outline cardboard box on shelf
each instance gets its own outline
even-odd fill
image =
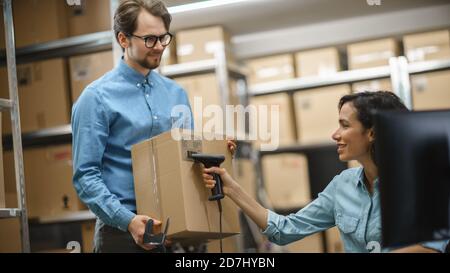
[[[287,145],[292,144],[296,142],[295,135],[295,127],[294,114],[290,95],[286,93],[280,93],[268,95],[250,97],[249,106],[256,108],[256,116],[249,115],[250,130],[254,125],[256,129],[252,130],[258,132],[256,141],[255,142],[255,148],[258,149],[263,148],[262,144]],[[272,107],[278,107],[278,118],[277,120],[275,114],[272,119],[272,113],[271,111]],[[264,115],[265,109],[267,110],[267,115]],[[267,130],[263,130],[266,126]],[[265,127],[260,125],[266,125]]]
[[[323,88],[319,88],[299,91],[294,94],[295,112],[296,112],[297,126],[298,141],[303,144],[312,144],[332,141],[331,137],[333,133],[339,126],[338,121],[339,117],[338,108],[338,103],[341,97],[350,93],[350,85],[338,85]]]
[[[160,66],[165,66],[170,65],[177,64],[176,46],[176,42],[175,37],[173,37],[171,43],[165,49],[161,58],[161,61]]]
[[[223,234],[219,233],[219,212],[217,202],[207,200],[212,192],[204,186],[201,165],[188,159],[188,152],[198,152],[206,154],[220,154],[226,157],[221,166],[227,169],[229,173],[233,173],[231,161],[231,156],[226,144],[226,140],[203,140],[196,138],[191,139],[191,131],[175,129],[132,146],[132,157],[137,209],[138,213],[160,219],[164,222],[170,216],[170,225],[167,236],[171,239],[180,241],[187,240],[205,240],[231,236],[240,233],[238,210],[235,204],[229,198],[221,199],[223,210],[222,220]],[[205,139],[224,138],[224,136],[205,135]],[[175,140],[176,135],[193,140]]]
[[[86,221],[88,222],[84,222],[81,224],[82,244],[82,252],[85,253],[92,253],[94,248],[94,242],[93,244],[94,239],[95,227],[95,221]]]
[[[33,44],[47,42],[64,38],[68,36],[67,20],[65,15],[66,1],[53,0],[39,1],[32,1],[20,0],[18,1],[14,1],[13,6],[14,30],[16,47],[20,47],[29,46]],[[0,44],[1,48],[5,48],[5,44],[4,23],[0,29]],[[3,22],[3,11],[0,15],[1,22]],[[45,15],[45,19],[43,19],[43,15]]]
[[[273,56],[253,59],[247,60],[245,63],[249,71],[247,77],[247,81],[250,86],[263,83],[282,80],[291,79],[295,78],[294,67],[294,59],[292,54],[283,54],[279,55]]]
[[[230,36],[224,28],[220,26],[214,26],[202,28],[178,31],[176,34],[176,39],[177,57],[178,63],[185,63],[204,60],[214,59],[217,52],[224,52],[224,53],[229,61],[233,61],[233,58],[231,49]]]
[[[0,253],[18,253],[22,251],[21,243],[20,226],[20,218],[5,218],[0,220]],[[17,194],[14,192],[7,192],[5,196],[6,198],[6,206],[9,208],[17,208]]]
[[[306,156],[301,154],[279,154],[275,155],[267,155],[262,158],[262,169],[264,186],[272,206],[277,209],[286,209],[299,208],[307,205],[311,200],[310,184],[309,179],[308,164]]]
[[[18,90],[20,111],[20,119],[22,132],[30,132],[47,128],[70,124],[69,87],[66,63],[64,59],[52,59],[41,61],[17,66],[17,72]],[[0,97],[5,98],[9,98],[9,94],[6,68],[0,68],[1,87],[7,87],[0,90]],[[8,114],[3,116],[3,124],[4,134],[11,133],[11,121]]]
[[[435,60],[450,59],[450,30],[440,30],[436,31],[407,35],[403,37],[404,52],[407,57],[409,62],[419,62],[424,61]]]
[[[71,144],[27,149],[23,152],[25,180],[26,197],[28,216],[32,218],[58,217],[70,212],[85,210],[86,206],[80,201],[72,183],[72,155]],[[7,192],[16,192],[13,155],[10,151],[5,154],[5,183]]]
[[[391,38],[385,38],[387,39],[382,39],[370,41],[351,44],[347,45],[348,62],[349,70],[367,68],[381,66],[385,66],[389,65],[389,59],[392,57],[398,56],[399,52],[399,48],[397,43],[395,39]]]
[[[327,253],[344,253],[344,247],[340,237],[340,233],[338,227],[334,227],[329,229],[325,232],[326,237]]]
[[[322,253],[324,252],[323,248],[322,237],[320,233],[318,233],[306,237],[301,240],[286,245],[288,252],[295,253]]]
[[[71,90],[72,102],[74,103],[81,94],[85,87],[109,71],[114,68],[113,59],[113,55],[112,51],[106,51],[104,52],[96,53],[72,57],[69,60],[71,83]]]
[[[315,76],[325,76],[336,73],[341,70],[340,56],[337,48],[329,47],[330,48],[325,48],[306,51],[299,52],[295,54],[296,73],[296,77]]]
[[[85,0],[81,0],[81,5],[66,5],[67,16],[68,20],[68,32],[70,36],[75,36],[92,33],[111,30],[111,16],[110,1],[106,0],[89,1]]]
[[[369,91],[371,92],[376,91],[388,91],[393,92],[392,87],[391,81],[388,77],[384,79],[380,79],[367,81],[357,82],[352,84],[352,91],[353,93],[357,93]]]
[[[205,74],[201,75],[189,76],[175,78],[175,81],[187,92],[194,118],[194,129],[196,132],[219,133],[224,133],[226,129],[226,119],[234,119],[233,127],[235,132],[239,132],[237,120],[238,116],[236,113],[230,113],[230,117],[223,115],[223,119],[222,128],[213,126],[213,121],[215,121],[216,116],[207,115],[207,111],[211,110],[211,106],[217,106],[223,109],[223,100],[218,80],[215,74]],[[229,85],[229,92],[227,105],[236,105],[238,101],[236,90],[236,80],[230,79],[228,83]]]
[[[256,199],[257,195],[256,175],[255,170],[254,163],[249,159],[236,159],[234,162],[234,169],[235,179],[243,188],[250,196]]]
[[[413,110],[429,110],[446,109],[450,109],[450,93],[448,90],[448,85],[450,82],[450,71],[438,71],[440,72],[435,72],[413,75],[411,78],[411,84],[413,104]]]

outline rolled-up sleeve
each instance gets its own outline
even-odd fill
[[[268,210],[268,221],[267,226],[263,233],[272,242],[279,245],[285,245],[298,240],[302,239],[307,236],[330,228],[335,225],[334,211],[335,187],[336,182],[334,178],[322,193],[320,193],[317,199],[316,199],[307,206],[296,213],[286,216],[280,215],[272,211]]]
[[[109,132],[109,116],[102,102],[98,93],[94,90],[87,88],[72,109],[72,130],[73,138],[72,142],[73,150],[73,184],[80,198],[102,221],[108,225],[127,231],[128,226],[135,214],[124,207],[115,195],[111,193],[105,184],[102,175],[102,159],[105,149]]]

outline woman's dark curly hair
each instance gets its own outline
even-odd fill
[[[353,106],[357,112],[357,119],[361,122],[363,126],[366,130],[373,128],[374,124],[374,120],[373,115],[375,111],[389,110],[393,110],[408,111],[406,107],[402,102],[398,96],[391,92],[385,91],[378,91],[374,92],[364,92],[346,95],[341,98],[338,105],[339,112],[345,103],[351,102]],[[372,158],[376,164],[376,157],[375,155],[374,142],[371,147],[371,154]]]

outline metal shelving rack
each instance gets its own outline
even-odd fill
[[[8,72],[9,92],[10,99],[0,99],[0,110],[3,111],[8,110],[11,114],[12,136],[12,144],[14,152],[14,161],[16,181],[16,185],[18,204],[18,208],[12,208],[0,209],[0,218],[5,218],[20,217],[21,239],[22,251],[28,253],[30,252],[29,230],[28,224],[26,200],[23,161],[20,119],[19,105],[16,70],[16,57],[14,35],[14,27],[11,0],[3,0],[2,5],[4,17],[6,49],[6,55]]]

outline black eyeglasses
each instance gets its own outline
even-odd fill
[[[159,40],[162,46],[167,46],[169,45],[171,41],[173,36],[171,33],[168,32],[160,36],[151,35],[145,36],[139,36],[132,34],[127,35],[130,36],[142,39],[143,41],[144,39],[145,46],[148,48],[153,48],[156,44],[158,40]]]

